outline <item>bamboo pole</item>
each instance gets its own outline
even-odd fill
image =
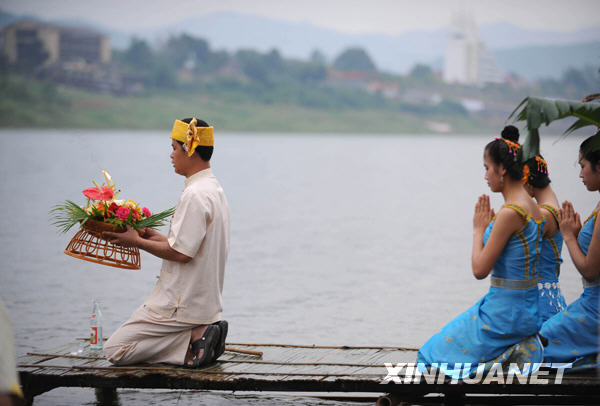
[[[86,356],[66,355],[57,354],[37,353],[27,353],[28,356],[38,356],[54,358],[58,357],[61,358],[84,359],[104,359],[104,357],[94,357]],[[258,356],[262,356],[264,352],[260,351],[255,351],[251,350],[241,349],[230,347],[226,347],[225,350],[230,352],[239,353]]]
[[[419,348],[404,347],[384,346],[336,346],[310,345],[279,344],[275,343],[247,343],[227,342],[226,345],[239,346],[253,346],[293,348],[304,348],[327,349],[357,350],[364,349],[387,350],[410,351],[418,351]],[[77,340],[84,340],[89,341],[89,337],[87,338],[77,338]],[[104,337],[104,342],[109,338]]]
[[[258,356],[261,356],[262,358],[263,352],[261,351],[255,351],[251,350],[239,349],[231,347],[225,347],[225,350],[231,352],[246,354]]]
[[[49,359],[56,358],[60,358],[81,359],[92,359],[96,360],[105,359],[104,357],[92,356],[88,356],[66,355],[57,354],[41,353],[32,353],[28,352],[26,355],[31,356],[50,357]]]
[[[351,367],[374,368],[384,368],[385,366],[383,363],[379,364],[365,364],[343,363],[339,363],[299,362],[286,362],[264,361],[249,360],[245,361],[237,360],[221,360],[218,362],[227,363],[237,363],[260,364],[268,365],[291,366],[334,366]]]
[[[333,346],[311,345],[301,345],[285,344],[263,343],[226,343],[230,345],[243,346],[253,346],[272,347],[295,348],[323,349],[329,349],[356,350],[364,349],[387,350],[410,351],[418,351],[418,348],[401,347],[381,346]]]

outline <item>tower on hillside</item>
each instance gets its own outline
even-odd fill
[[[482,85],[486,83],[499,83],[503,82],[503,74],[495,62],[491,54],[479,39],[478,28],[471,16],[465,13],[462,13],[455,16],[452,21],[450,33],[447,44],[444,66],[443,78],[446,83],[455,83],[471,85]]]

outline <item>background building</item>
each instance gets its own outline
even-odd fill
[[[113,92],[126,92],[130,90],[124,83],[122,75],[111,63],[111,47],[109,37],[90,29],[49,24],[28,20],[23,20],[5,27],[1,32],[0,63],[11,70],[51,81],[89,89]]]
[[[479,39],[478,30],[477,26],[472,18],[464,12],[454,17],[452,22],[450,35],[448,39],[444,63],[443,79],[447,83],[454,83],[470,85],[482,85],[486,83],[502,83],[504,80],[504,75],[495,62],[491,54]]]
[[[67,62],[83,62],[87,64],[109,64],[111,60],[111,48],[109,38],[95,31],[81,28],[66,27],[24,20],[10,25],[2,29],[2,53],[9,65],[16,65],[33,69],[46,67]]]

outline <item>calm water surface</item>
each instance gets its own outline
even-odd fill
[[[489,192],[483,177],[482,150],[492,136],[423,136],[227,133],[218,132],[212,165],[229,198],[231,213],[231,245],[224,290],[224,316],[230,323],[229,341],[343,345],[399,345],[417,348],[443,325],[478,300],[488,290],[489,280],[477,281],[471,276],[470,259],[473,208],[478,195]],[[88,318],[96,297],[103,309],[105,336],[113,332],[149,294],[159,273],[160,261],[143,252],[141,271],[124,271],[71,258],[62,253],[74,231],[61,235],[48,221],[48,209],[67,199],[85,203],[80,191],[103,179],[101,169],[110,171],[124,198],[132,198],[157,212],[175,204],[185,180],[173,172],[170,162],[170,141],[167,134],[157,132],[107,131],[1,130],[0,135],[0,209],[3,225],[0,229],[0,294],[13,318],[18,354],[46,350],[88,335]],[[598,200],[598,194],[588,193],[578,178],[577,149],[583,138],[574,136],[553,144],[554,138],[544,139],[543,152],[550,163],[552,184],[561,200],[570,199],[585,219]],[[285,397],[168,391],[122,391],[122,404],[277,404],[318,402]],[[94,404],[93,392],[88,389],[57,389],[35,399],[37,404],[60,405]],[[581,293],[581,282],[564,248],[561,284],[568,303]],[[500,195],[491,196],[496,210],[502,203]]]

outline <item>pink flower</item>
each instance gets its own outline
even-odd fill
[[[151,215],[151,214],[150,210],[146,207],[144,207],[143,210],[142,210],[145,217],[150,217]]]
[[[81,192],[88,198],[94,200],[109,201],[113,198],[114,192],[112,188],[103,186],[101,187],[97,187],[87,188]]]
[[[128,219],[129,215],[131,209],[128,207],[119,207],[116,212],[116,217],[124,221],[125,221]]]

